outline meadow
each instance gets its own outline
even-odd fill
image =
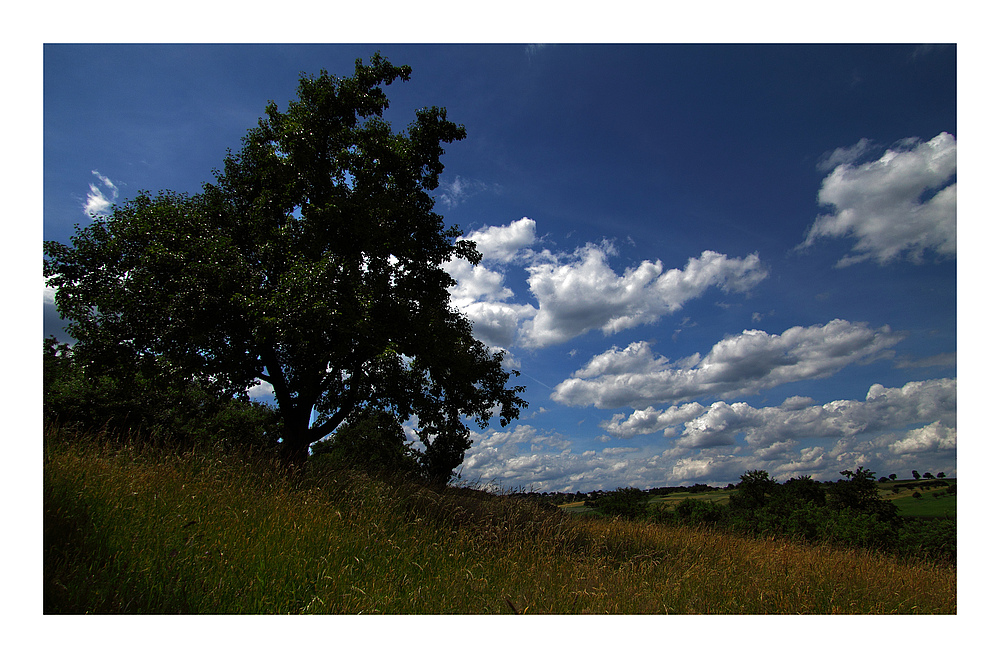
[[[80,436],[51,427],[46,429],[44,467],[44,611],[48,614],[250,613],[407,614],[956,614],[956,567],[862,550],[807,544],[776,538],[753,538],[710,529],[566,514],[551,506],[470,488],[429,488],[419,483],[327,467],[290,468],[260,455],[204,448],[179,452],[91,435]]]

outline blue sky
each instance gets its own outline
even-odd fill
[[[394,63],[413,67],[411,81],[390,86],[388,119],[401,131],[419,107],[438,104],[467,129],[468,139],[448,146],[436,210],[478,243],[485,258],[478,268],[452,262],[453,302],[472,319],[478,335],[519,370],[529,406],[513,426],[474,430],[462,477],[510,487],[563,491],[735,482],[745,470],[763,468],[782,481],[799,474],[834,480],[842,469],[866,466],[880,475],[957,471],[957,49],[953,46],[491,45],[354,45],[220,45],[47,45],[44,49],[44,239],[67,241],[75,225],[144,189],[197,192],[273,99],[282,108],[293,98],[299,72],[351,74],[354,60],[379,51]],[[60,331],[46,295],[44,335]]]

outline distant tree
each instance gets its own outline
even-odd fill
[[[923,474],[923,478],[928,479],[934,479],[934,474],[933,476],[930,472],[926,472]]]
[[[943,472],[939,472],[937,475],[937,478],[940,479],[944,479],[946,476],[947,475]]]
[[[894,473],[893,473],[888,476],[890,480],[894,481],[897,479],[897,475]]]
[[[244,137],[242,150],[225,158],[223,171],[197,195],[143,193],[76,232],[70,246],[46,241],[44,273],[90,377],[155,361],[217,394],[239,395],[259,379],[272,385],[282,421],[282,451],[290,461],[305,460],[311,445],[366,408],[383,408],[401,421],[415,416],[426,473],[447,481],[471,444],[465,418],[485,428],[495,413],[503,426],[518,417],[523,387],[509,387],[502,357],[474,338],[470,321],[453,308],[448,290],[455,282],[442,266],[454,258],[477,264],[482,257],[456,227],[446,228],[430,194],[438,185],[444,144],[465,138],[465,128],[447,120],[444,108],[419,109],[407,133],[395,133],[382,116],[389,104],[383,87],[410,77],[410,67],[396,67],[376,53],[369,66],[357,61],[353,78],[301,76],[297,96],[285,113],[269,102],[264,118]]]
[[[808,476],[802,476],[788,480],[779,490],[781,496],[797,502],[805,503],[810,502],[823,507],[826,503],[826,493],[822,485]]]
[[[839,480],[830,488],[830,505],[834,508],[854,510],[874,515],[884,521],[891,521],[896,519],[896,507],[890,502],[882,499],[873,472],[863,467],[858,467],[855,471],[845,470],[840,472],[846,479]]]
[[[737,491],[730,495],[730,505],[735,509],[755,509],[765,506],[770,498],[776,491],[779,486],[776,480],[771,477],[767,471],[761,470],[754,470],[743,473]]]
[[[699,524],[714,525],[723,523],[728,519],[730,510],[728,506],[694,498],[685,498],[672,510],[675,518],[690,524]],[[670,512],[661,511],[657,513],[669,519]]]
[[[633,487],[625,487],[604,493],[598,497],[594,505],[600,513],[610,516],[619,516],[630,519],[641,518],[647,514],[649,501],[649,493]]]
[[[917,470],[912,470],[914,471],[911,471],[913,479],[915,480],[919,480],[921,476]]]

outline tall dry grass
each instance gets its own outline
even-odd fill
[[[574,517],[524,501],[467,490],[433,491],[412,482],[377,479],[356,472],[316,469],[295,472],[264,458],[199,450],[179,455],[133,443],[70,436],[50,428],[46,437],[44,473],[44,604],[46,613],[276,613],[639,614],[956,613],[956,576],[954,568],[893,559],[876,553],[803,545],[781,540],[750,539],[709,530],[613,520]]]

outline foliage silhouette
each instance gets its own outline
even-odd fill
[[[595,502],[596,509],[602,514],[610,516],[619,516],[629,519],[643,518],[647,513],[650,497],[648,493],[633,487],[624,487],[602,494]]]
[[[437,187],[445,144],[465,138],[465,128],[448,120],[444,108],[420,108],[405,133],[395,133],[382,116],[389,103],[383,87],[410,77],[410,67],[396,67],[376,53],[366,66],[358,59],[353,78],[301,76],[297,96],[283,113],[270,102],[262,119],[245,137],[240,153],[229,153],[215,179],[196,195],[144,192],[76,232],[70,246],[47,241],[44,271],[61,315],[71,321],[68,332],[77,342],[74,349],[88,377],[123,377],[137,369],[169,370],[216,395],[240,396],[258,380],[272,385],[282,421],[281,449],[288,460],[305,461],[309,446],[367,409],[383,409],[401,421],[416,416],[423,470],[437,481],[447,481],[471,444],[465,418],[484,428],[496,412],[503,426],[519,416],[523,387],[509,385],[502,358],[473,337],[470,321],[451,307],[448,289],[455,282],[441,267],[455,257],[478,263],[481,256],[456,227],[446,229],[429,193]]]
[[[46,421],[79,432],[101,432],[120,438],[143,436],[148,441],[156,441],[181,447],[196,445],[240,446],[262,450],[274,450],[280,434],[280,420],[274,408],[245,399],[215,395],[190,379],[172,377],[169,371],[137,368],[118,377],[107,376],[89,377],[77,361],[76,354],[68,345],[49,338],[44,341],[43,370],[43,413]]]
[[[373,472],[390,472],[394,474],[416,474],[419,470],[419,456],[407,442],[403,428],[393,415],[383,410],[366,410],[353,421],[340,427],[331,438],[313,444],[311,452],[312,459],[318,461],[329,461],[338,465]]]

